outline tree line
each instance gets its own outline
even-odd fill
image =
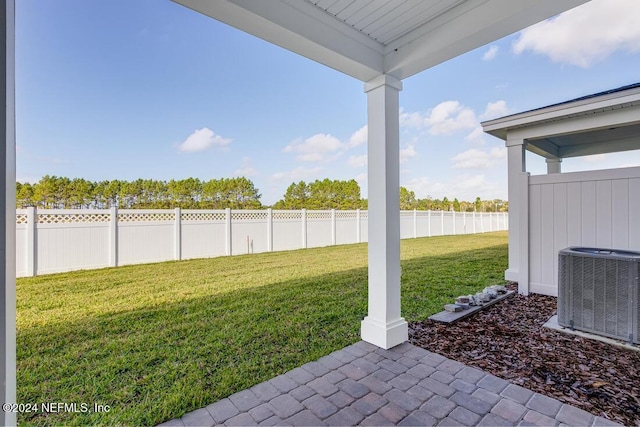
[[[267,208],[260,201],[261,195],[252,181],[244,177],[213,179],[206,181],[195,178],[165,181],[146,179],[132,181],[116,180],[94,182],[80,178],[73,179],[46,175],[36,184],[16,182],[16,203],[18,208],[32,207],[51,209],[77,209],[84,208],[105,209],[113,207],[124,209],[166,209],[179,207],[185,209],[256,209]],[[314,210],[337,209],[341,210],[367,209],[367,199],[362,198],[359,184],[354,180],[335,180],[326,179],[309,182],[301,181],[290,185],[281,199],[271,206],[275,209],[304,209]],[[472,202],[427,197],[419,200],[412,191],[400,186],[399,206],[403,210],[429,210],[495,212],[508,210],[508,202],[499,199],[481,200],[479,196]]]
[[[180,207],[186,209],[256,209],[261,208],[260,195],[253,182],[246,178],[224,178],[205,181],[195,178],[165,181],[140,179],[133,181],[115,180],[94,182],[79,178],[72,179],[46,175],[36,184],[16,182],[16,203],[18,207],[33,207],[53,209],[66,209],[87,208],[104,209],[114,207],[125,209],[164,209]]]

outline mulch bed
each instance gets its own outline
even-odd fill
[[[533,294],[526,297],[517,294],[468,318],[449,325],[437,323],[429,320],[410,323],[409,341],[415,345],[485,371],[531,390],[583,409],[591,413],[623,424],[640,426],[640,352],[620,348],[604,343],[567,334],[541,327],[556,311],[556,298]]]

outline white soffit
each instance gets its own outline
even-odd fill
[[[484,45],[581,4],[589,0],[310,0],[172,0],[196,11],[366,82],[382,74],[388,74],[399,79],[404,79],[452,58]]]

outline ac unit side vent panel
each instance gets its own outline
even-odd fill
[[[562,326],[640,344],[640,303],[638,299],[640,283],[640,252],[603,249],[570,247],[559,252],[558,308],[558,323]]]

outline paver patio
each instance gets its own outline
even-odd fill
[[[361,341],[241,392],[162,424],[162,426],[210,426],[217,425],[240,426],[256,425],[325,426],[351,426],[355,425],[378,426],[390,425],[411,426],[455,426],[464,425],[493,426],[614,426],[618,424],[516,385],[487,373],[407,343],[402,344],[389,350],[384,350],[365,342]]]

